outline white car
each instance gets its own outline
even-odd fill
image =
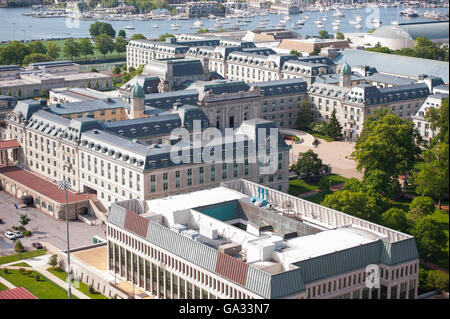
[[[19,231],[14,231],[14,234],[16,238],[20,238],[24,237],[22,233]]]
[[[5,238],[6,237],[11,240],[12,240],[16,239],[16,235],[12,232],[11,231],[7,231],[5,234]]]

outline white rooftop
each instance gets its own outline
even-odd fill
[[[322,231],[314,234],[291,239],[286,242],[286,248],[282,250],[280,254],[291,263],[308,259],[355,247],[373,242],[385,237],[384,235],[362,229],[349,226],[330,230]]]
[[[147,212],[173,212],[197,207],[210,205],[214,204],[248,197],[247,195],[225,187],[218,187],[210,189],[197,191],[189,193],[164,197],[159,199],[147,200]]]

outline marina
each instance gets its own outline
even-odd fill
[[[72,37],[79,38],[89,36],[89,27],[94,21],[109,22],[116,31],[124,29],[129,37],[136,33],[140,33],[149,38],[157,37],[164,31],[171,31],[175,33],[191,33],[196,29],[206,29],[214,31],[230,28],[244,30],[249,30],[269,28],[283,28],[300,30],[301,35],[314,36],[322,29],[332,33],[337,31],[344,32],[365,32],[384,25],[427,21],[448,18],[448,8],[407,8],[394,6],[388,7],[348,7],[343,6],[336,8],[314,8],[304,9],[302,13],[287,15],[267,11],[237,10],[222,17],[213,16],[189,18],[185,15],[172,16],[165,14],[137,14],[107,15],[89,14],[71,16],[63,10],[34,10],[30,8],[0,8],[0,22],[4,27],[0,29],[0,41],[22,40],[27,41],[35,39],[52,39]],[[51,19],[51,23],[43,23],[43,18],[47,20]]]

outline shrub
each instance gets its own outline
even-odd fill
[[[325,176],[321,178],[318,185],[320,191],[327,192],[327,193],[331,192],[330,184],[330,180],[326,177],[328,176]]]
[[[23,252],[25,251],[23,246],[20,240],[18,240],[15,245],[14,250],[16,252],[21,253],[19,252]]]
[[[20,274],[24,274],[25,270],[24,268],[20,268],[19,271]]]
[[[23,231],[22,233],[23,235],[29,237],[27,236],[31,236],[31,231],[26,230],[28,231]]]
[[[4,274],[8,274],[8,268],[4,268],[3,270]]]
[[[92,67],[90,70],[90,72],[97,73],[99,72],[96,68]]]
[[[94,294],[95,292],[95,291],[92,285],[89,285],[88,289],[90,294]]]
[[[427,285],[442,292],[448,292],[449,290],[449,275],[439,270],[430,270],[428,274],[427,283]]]
[[[422,212],[423,216],[430,215],[435,211],[435,205],[434,201],[431,197],[425,196],[418,196],[413,199],[413,200],[410,205],[410,210],[412,211],[416,209],[418,212],[420,208],[421,213]]]
[[[40,275],[39,274],[35,274],[34,278],[35,278],[36,281],[40,281]]]
[[[48,264],[53,267],[56,267],[58,264],[58,256],[55,254],[53,254],[49,259]]]

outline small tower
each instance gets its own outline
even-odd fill
[[[350,65],[348,63],[344,63],[344,64],[340,71],[339,80],[339,85],[342,87],[351,87],[351,79],[352,73]]]
[[[136,84],[131,91],[129,118],[129,119],[133,119],[145,117],[144,112],[145,107],[144,106],[144,102],[145,96],[143,88],[137,83]]]

